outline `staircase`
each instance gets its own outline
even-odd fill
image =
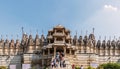
[[[68,56],[66,56],[65,60],[69,63],[68,66],[71,67],[72,67],[73,63],[76,67],[77,66],[83,65],[84,67],[89,66],[85,64],[88,64],[87,59],[87,57],[80,56],[70,55]],[[70,68],[69,67],[69,69],[70,69]]]

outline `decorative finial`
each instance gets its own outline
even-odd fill
[[[115,41],[115,37],[114,35],[114,39]]]
[[[8,39],[8,35],[6,35],[6,39]]]
[[[22,34],[24,34],[24,27],[20,28],[22,29]]]
[[[11,35],[11,36],[13,40],[13,35]]]
[[[32,33],[30,28],[30,30],[30,36]]]
[[[109,36],[109,40],[111,40],[111,36]]]
[[[105,35],[105,39],[106,41],[106,37]]]
[[[88,32],[86,29],[86,36]]]
[[[18,33],[17,35],[17,40],[18,38]]]
[[[82,29],[81,31],[81,37],[82,35]]]
[[[94,35],[94,30],[95,30],[93,27],[93,33]]]
[[[42,28],[42,36],[44,32]]]
[[[1,39],[3,39],[3,35],[1,35]]]
[[[101,36],[99,36],[99,40],[101,40]]]
[[[77,29],[76,31],[76,37],[77,35]]]
[[[36,31],[38,35],[38,28]]]

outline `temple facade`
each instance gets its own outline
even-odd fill
[[[62,25],[58,25],[54,27],[52,28],[54,29],[49,30],[47,36],[43,36],[45,35],[43,33],[39,38],[39,34],[37,33],[35,38],[33,38],[31,34],[29,35],[23,33],[21,41],[18,38],[15,42],[12,38],[12,40],[4,39],[1,38],[0,43],[0,66],[6,66],[15,65],[19,67],[20,69],[22,68],[22,64],[31,64],[32,68],[33,66],[39,69],[45,66],[45,65],[48,66],[50,65],[52,59],[55,57],[57,51],[58,52],[62,52],[64,53],[67,66],[76,65],[82,65],[85,67],[89,66],[91,65],[96,66],[103,63],[114,62],[119,62],[120,60],[120,40],[112,39],[114,40],[107,40],[105,39],[101,41],[101,39],[96,40],[95,38],[94,31],[88,35],[87,34],[84,36],[79,36],[75,35],[72,39],[70,32],[71,34],[71,31],[67,29],[63,26]]]

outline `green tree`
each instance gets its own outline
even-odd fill
[[[0,69],[8,69],[4,66],[0,66]]]
[[[90,66],[86,69],[94,69],[94,68]]]
[[[97,69],[120,69],[120,64],[116,63],[105,63],[107,64],[103,64],[99,65]]]

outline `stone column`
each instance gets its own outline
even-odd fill
[[[45,54],[45,50],[43,50],[43,57]]]
[[[56,55],[56,47],[54,47],[54,59]]]
[[[48,55],[50,55],[50,48],[48,48]]]
[[[44,66],[44,59],[42,57],[42,69]]]
[[[56,34],[56,30],[55,28],[55,32]]]
[[[70,45],[70,41],[69,39],[69,43]]]
[[[62,32],[64,35],[64,30]]]
[[[65,38],[63,38],[63,43],[65,43]]]
[[[70,53],[71,56],[71,48],[69,53]]]
[[[64,57],[66,53],[66,48],[64,46]]]
[[[55,43],[56,41],[56,36],[54,41]]]

